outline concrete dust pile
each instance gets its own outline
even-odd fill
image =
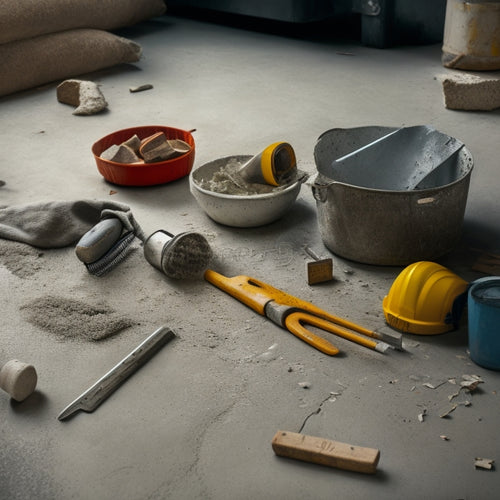
[[[120,315],[104,305],[98,306],[89,304],[78,300],[55,296],[45,296],[29,302],[22,306],[21,310],[27,321],[36,326],[55,335],[62,340],[81,340],[98,341],[110,337],[131,326],[133,322],[129,319]]]
[[[0,265],[6,266],[6,269],[19,278],[27,278],[43,268],[43,262],[41,259],[44,253],[39,250],[25,244],[9,241],[0,241]]]

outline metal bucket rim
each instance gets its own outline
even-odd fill
[[[362,126],[363,127],[345,128],[332,128],[320,135],[316,143],[314,153],[316,169],[319,175],[328,180],[324,183],[315,183],[315,187],[326,188],[333,185],[337,185],[356,190],[367,192],[373,192],[378,194],[382,193],[386,194],[399,195],[403,194],[428,195],[450,187],[463,181],[470,176],[474,167],[474,159],[469,149],[465,145],[459,153],[462,156],[466,156],[466,164],[462,175],[450,183],[425,189],[405,190],[398,190],[374,188],[356,185],[334,180],[327,175],[319,171],[317,159],[316,155],[317,147],[322,137],[334,131],[353,131],[372,128],[378,128],[396,131],[397,127]]]
[[[316,142],[316,146],[324,137],[332,132],[339,131],[356,131],[370,129],[377,129],[391,131],[396,131],[399,127],[390,126],[374,125],[363,125],[365,126],[351,127],[335,127],[325,131],[325,132],[321,133]]]

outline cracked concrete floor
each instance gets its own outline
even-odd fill
[[[16,358],[35,364],[39,375],[38,389],[27,401],[17,405],[1,393],[0,497],[8,499],[163,499],[187,499],[450,498],[490,499],[497,495],[500,484],[498,471],[475,470],[475,456],[500,460],[498,427],[500,375],[475,365],[467,355],[467,328],[436,337],[406,336],[406,352],[377,353],[334,337],[343,354],[334,358],[321,354],[207,283],[171,281],[144,261],[140,248],[106,278],[91,277],[76,259],[72,248],[38,251],[2,241],[0,268],[2,313],[0,361]],[[26,204],[59,199],[111,199],[128,204],[145,232],[196,230],[206,235],[218,256],[217,269],[227,275],[248,274],[370,328],[384,326],[381,302],[401,268],[379,268],[333,258],[335,281],[312,287],[306,283],[304,245],[327,257],[318,232],[314,199],[305,185],[295,205],[282,220],[259,229],[233,229],[215,224],[199,209],[190,194],[187,179],[151,188],[128,188],[107,184],[98,173],[89,150],[93,142],[111,131],[135,125],[163,124],[196,131],[196,167],[214,159],[234,154],[251,154],[282,137],[293,144],[302,168],[314,173],[313,148],[318,135],[331,128],[370,125],[396,126],[427,123],[466,142],[475,159],[462,244],[441,262],[469,281],[479,275],[471,269],[478,251],[500,252],[498,189],[498,113],[451,112],[444,108],[440,86],[434,76],[441,73],[440,46],[398,47],[382,51],[361,46],[357,40],[260,32],[167,15],[121,32],[143,45],[144,59],[137,65],[111,69],[85,77],[99,83],[110,105],[107,113],[89,117],[73,117],[70,107],[57,103],[54,84],[0,100],[0,154],[0,205]],[[22,307],[46,296],[58,296],[93,304],[102,303],[134,324],[103,342],[61,338],[26,320]],[[304,433],[381,450],[377,474],[363,475],[275,457],[270,441],[278,429]],[[66,423],[57,421],[58,413],[163,323],[179,334],[92,414],[80,413]],[[439,417],[464,374],[479,374],[484,381],[473,394],[461,394],[457,408],[446,418]],[[128,87],[152,82],[154,90],[132,95]]]

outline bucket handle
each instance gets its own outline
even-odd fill
[[[318,175],[317,175],[310,184],[311,186],[313,196],[317,202],[325,203],[327,199],[327,194],[328,188],[335,182],[318,182]]]

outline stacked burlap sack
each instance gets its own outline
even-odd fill
[[[164,13],[166,8],[164,0],[25,0],[0,0],[0,97],[20,91],[120,64],[137,62],[140,58],[142,50],[140,45],[132,41],[109,32],[118,28],[132,25]]]

